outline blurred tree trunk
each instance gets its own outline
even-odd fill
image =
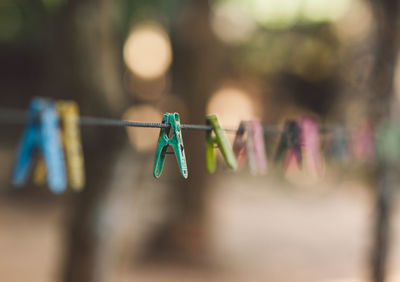
[[[379,1],[371,0],[374,13],[377,25],[375,62],[371,78],[371,99],[369,99],[369,111],[371,115],[375,120],[380,121],[384,119],[393,119],[398,106],[394,96],[394,78],[398,48],[399,0],[383,0]],[[398,180],[396,167],[391,163],[381,162],[377,168],[377,183],[375,191],[376,195],[375,212],[374,240],[372,254],[372,264],[371,281],[380,282],[386,281],[386,276],[388,255],[391,238],[390,238],[392,210],[394,196],[394,192],[398,185]]]
[[[78,101],[82,115],[119,118],[126,102],[122,88],[122,82],[119,41],[115,33],[116,0],[69,0],[66,5],[63,15],[54,30],[54,41],[50,42],[48,73],[50,84],[46,85],[48,92],[57,93],[59,97],[71,99]],[[115,212],[116,202],[110,200],[112,195],[120,192],[121,185],[111,185],[111,178],[116,161],[126,141],[123,128],[107,127],[82,127],[86,169],[86,184],[84,192],[74,195],[74,214],[68,232],[64,271],[62,280],[70,282],[113,281],[111,279],[116,257],[110,244],[116,228],[113,221],[104,218]],[[130,197],[126,197],[125,202],[118,202],[122,206],[126,205]]]

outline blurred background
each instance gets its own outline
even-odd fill
[[[82,127],[87,183],[83,193],[68,192],[60,196],[52,195],[46,187],[36,187],[29,182],[22,190],[11,187],[10,176],[23,125],[1,124],[0,145],[0,276],[2,281],[72,281],[76,282],[107,281],[286,281],[329,282],[400,281],[400,211],[397,207],[396,188],[398,169],[392,164],[378,163],[372,158],[353,158],[349,152],[340,160],[331,158],[328,136],[322,135],[323,175],[314,178],[305,171],[283,171],[282,167],[273,163],[278,138],[270,135],[265,138],[269,165],[267,176],[251,176],[247,167],[234,174],[220,159],[216,174],[210,176],[205,170],[205,132],[184,131],[183,135],[189,171],[189,180],[182,180],[174,156],[167,157],[162,177],[156,181],[152,175],[154,156],[159,129]],[[400,94],[400,65],[397,60],[399,2],[395,0],[169,0],[0,0],[0,108],[27,109],[32,96],[77,100],[82,115],[152,122],[161,122],[163,112],[180,112],[182,123],[203,124],[206,113],[217,113],[223,127],[235,127],[244,119],[258,118],[265,124],[282,126],[285,120],[305,115],[316,116],[323,127],[343,123],[351,132],[367,119],[374,125],[384,119],[397,117]]]

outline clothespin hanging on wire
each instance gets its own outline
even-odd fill
[[[398,127],[398,123],[391,121],[388,120],[381,122],[377,130],[376,135],[376,149],[377,157],[378,161],[393,164],[399,165],[400,161],[400,128]]]
[[[348,134],[347,130],[344,126],[340,125],[335,125],[330,128],[328,143],[329,141],[329,152],[332,158],[338,162],[342,164],[344,164],[348,162],[350,158],[349,153],[349,149],[348,144],[349,146]]]
[[[76,102],[72,101],[57,101],[56,108],[59,114],[61,121],[61,134],[66,158],[68,179],[70,185],[74,190],[78,191],[83,189],[85,182],[84,160],[81,140],[79,122],[79,108]]]
[[[229,167],[235,170],[237,168],[237,164],[235,156],[230,144],[225,135],[223,130],[220,125],[216,116],[217,115],[208,115],[206,118],[206,123],[212,127],[211,131],[207,131],[206,150],[206,158],[207,170],[211,173],[215,172],[216,166],[216,162],[215,145],[217,145],[221,152],[225,160]]]
[[[27,125],[19,147],[16,161],[13,172],[12,181],[15,186],[22,186],[26,181],[33,162],[33,157],[35,149],[42,154],[47,168],[47,180],[49,188],[55,193],[59,193],[64,191],[66,186],[66,182],[64,158],[59,130],[58,115],[52,102],[43,98],[34,98],[31,102],[28,117]]]
[[[372,124],[369,120],[365,119],[358,123],[357,126],[352,131],[350,143],[350,147],[352,155],[357,161],[367,162],[372,161],[375,157],[376,144],[375,143],[375,135],[374,128]]]
[[[320,153],[321,148],[320,147],[320,142],[319,129],[317,121],[311,117],[307,116],[300,119],[299,125],[301,130],[301,142],[302,152],[304,163],[306,167],[309,172],[315,175],[319,175],[322,169],[322,165]]]
[[[65,155],[66,156],[67,172],[69,185],[76,191],[83,189],[85,183],[84,162],[80,133],[79,122],[79,112],[78,105],[73,101],[58,101],[54,104],[59,115],[60,121],[61,137]],[[40,157],[37,162],[34,170],[33,181],[37,186],[44,185],[46,176],[46,167],[44,159]]]
[[[265,148],[263,128],[260,122],[256,120],[252,120],[250,121],[242,121],[240,124],[236,134],[233,146],[233,150],[235,154],[239,169],[243,164],[247,155],[251,174],[266,174],[267,165]]]
[[[284,158],[284,166],[286,170],[292,161],[294,160],[298,167],[302,165],[301,142],[301,129],[298,123],[294,120],[290,120],[285,123],[284,129],[280,139],[275,157],[275,161],[280,161]]]
[[[158,141],[158,144],[155,157],[154,172],[154,177],[159,178],[161,174],[167,152],[168,147],[171,145],[175,153],[182,176],[186,179],[188,176],[188,171],[186,161],[182,136],[181,132],[179,114],[177,113],[165,113],[162,122],[164,124],[168,124],[171,126],[167,128],[161,128]]]

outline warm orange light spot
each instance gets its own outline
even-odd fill
[[[172,51],[170,41],[168,36],[164,29],[159,25],[155,23],[146,23],[138,26],[132,30],[125,43],[123,53],[125,63],[134,74],[143,79],[154,79],[166,73],[171,63],[172,57]]]
[[[131,144],[139,151],[150,151],[155,149],[158,139],[159,129],[147,128],[131,127],[127,127],[127,131]],[[123,119],[132,121],[151,122],[161,122],[162,118],[162,115],[155,107],[147,105],[143,105],[139,106],[134,106],[128,109],[123,115]]]
[[[215,92],[211,98],[207,106],[207,114],[217,114],[220,122],[222,126],[236,128],[241,120],[247,120],[255,117],[256,113],[254,103],[247,92],[239,88],[233,87],[223,87]]]

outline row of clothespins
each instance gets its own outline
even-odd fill
[[[33,167],[33,181],[37,184],[43,184],[47,181],[49,188],[55,193],[63,192],[66,188],[68,182],[70,187],[76,190],[81,190],[85,184],[84,161],[80,133],[79,112],[78,105],[72,101],[54,101],[44,98],[34,98],[31,102],[26,127],[20,143],[13,172],[12,181],[15,186],[22,186],[26,182]],[[207,169],[211,174],[215,171],[217,162],[216,147],[220,150],[222,156],[228,166],[234,170],[241,168],[247,159],[252,174],[265,174],[267,170],[267,157],[265,147],[264,128],[258,120],[242,121],[237,129],[232,147],[215,115],[207,115],[206,120],[207,125],[206,136],[206,163]],[[400,153],[400,131],[387,123],[383,124],[375,134],[369,122],[363,122],[353,133],[350,139],[344,127],[334,127],[329,130],[331,152],[339,161],[348,154],[350,149],[356,158],[368,158],[377,152],[379,156],[389,159],[395,159],[395,155]],[[310,170],[318,174],[321,170],[321,156],[320,131],[317,121],[311,117],[303,117],[297,121],[293,120],[286,122],[280,136],[274,161],[282,161],[286,169],[292,164],[298,167],[306,166]],[[180,171],[184,178],[188,178],[188,171],[182,135],[182,128],[178,113],[164,113],[162,124],[169,125],[161,127],[155,157],[155,161],[153,174],[158,179],[161,175],[166,155],[170,152],[166,151],[171,146],[177,158]]]

